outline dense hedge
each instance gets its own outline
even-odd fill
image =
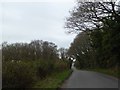
[[[1,87],[6,88],[17,88],[15,87],[20,88],[25,87],[31,84],[31,81],[32,83],[35,79],[34,80],[35,73],[33,72],[35,72],[31,66],[30,68],[30,65],[24,62],[12,62],[11,61],[3,63],[3,66],[2,79],[3,80],[2,83],[3,86]]]
[[[13,61],[3,62],[3,79],[2,77],[3,83],[2,82],[3,86],[1,87],[6,88],[14,88],[31,87],[32,83],[33,83],[38,79],[43,79],[48,75],[49,75],[53,72],[58,72],[68,69],[68,63],[65,61],[60,60],[56,60],[52,62],[50,61],[41,60],[38,60],[34,61]]]
[[[52,73],[57,72],[59,72],[68,69],[70,65],[69,61],[66,61],[66,59],[62,60],[59,57],[59,51],[54,43],[46,41],[39,40],[35,40],[28,43],[17,43],[9,44],[6,42],[2,43],[2,59],[3,65],[2,69],[3,75],[2,81],[3,79],[2,87],[4,88],[8,88],[31,87],[31,85],[39,79],[43,79]]]

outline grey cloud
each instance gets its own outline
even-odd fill
[[[72,41],[74,39],[75,35],[69,35],[65,34],[65,29],[63,28],[64,24],[64,18],[68,15],[69,15],[68,11],[72,8],[74,4],[72,3],[4,3],[3,7],[3,13],[4,17],[2,17],[3,19],[2,28],[3,26],[3,41],[13,42],[24,41],[28,42],[35,39],[41,39],[54,42],[55,43],[60,47],[68,47]]]

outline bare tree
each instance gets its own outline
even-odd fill
[[[116,23],[120,21],[120,13],[119,11],[115,9],[115,7],[119,7],[119,5],[115,5],[115,2],[102,2],[104,3],[98,2],[80,2],[80,0],[78,0],[78,2],[77,7],[76,7],[71,11],[70,12],[70,17],[66,18],[65,28],[67,28],[70,30],[67,32],[74,32],[79,31],[77,32],[82,31],[87,31],[94,30],[94,28],[98,28],[98,29],[103,27],[104,26],[111,27],[111,26],[110,22],[109,24],[107,20],[111,20],[116,21],[113,23]]]

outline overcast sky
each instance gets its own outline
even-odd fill
[[[76,0],[1,0],[0,5],[0,33],[2,37],[2,41],[1,38],[0,39],[0,43],[4,42],[3,41],[7,41],[8,43],[23,42],[29,42],[32,40],[40,40],[49,41],[55,43],[59,47],[63,47],[68,48],[75,37],[76,36],[75,34],[71,34],[69,35],[64,32],[68,31],[64,28],[65,20],[65,18],[69,16],[69,10],[73,9],[73,8],[76,4]],[[116,0],[118,1],[120,0]]]
[[[66,29],[64,27],[65,22],[65,18],[69,16],[69,10],[71,10],[74,6],[75,5],[74,1],[63,1],[57,2],[53,0],[53,1],[46,0],[41,2],[20,2],[15,2],[14,0],[11,2],[6,2],[8,1],[1,3],[2,10],[1,8],[0,10],[1,16],[0,20],[0,25],[2,32],[2,41],[7,41],[8,43],[23,42],[29,42],[32,40],[42,40],[49,41],[55,43],[59,47],[63,47],[68,48],[75,37],[75,34],[71,34],[69,35],[65,33],[66,31]],[[31,1],[33,0],[29,0]]]

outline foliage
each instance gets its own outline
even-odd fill
[[[55,90],[60,87],[60,86],[66,78],[68,78],[72,71],[70,70],[65,70],[61,72],[55,72],[50,75],[46,78],[42,80],[37,80],[39,81],[35,83],[33,87],[34,88],[40,88],[38,87],[45,88],[52,88],[52,90],[55,89]],[[47,84],[46,85],[46,83],[47,83]]]
[[[60,72],[58,71],[64,71],[65,69],[69,70],[70,69],[69,66],[70,65],[69,61],[61,60],[59,60],[55,62],[54,67],[56,70],[56,71]]]
[[[35,72],[33,68],[29,66],[32,66],[27,63],[21,62],[16,62],[8,61],[10,62],[5,62],[3,63],[2,78],[2,87],[5,88],[19,88],[28,87],[31,83],[32,82],[34,81],[35,77]]]
[[[110,75],[115,77],[120,78],[120,70],[119,70],[116,68],[108,68],[110,69],[102,68],[96,68],[92,69],[88,69],[86,70],[98,72]]]
[[[120,11],[117,9],[114,8],[120,8],[120,6],[118,5],[116,6],[115,2],[103,2],[105,3],[97,2],[81,2],[78,0],[77,5],[70,13],[70,17],[67,18],[66,21],[65,27],[69,29],[69,32],[80,32],[74,40],[74,41],[68,51],[70,54],[71,57],[73,55],[79,63],[80,68],[115,68],[120,66],[119,60],[120,52],[120,48],[119,50],[120,44],[120,31],[119,33],[120,25]],[[89,39],[86,39],[87,38]],[[78,65],[78,62],[77,63]]]
[[[65,59],[64,60],[60,59],[59,58],[57,47],[54,43],[49,42],[45,41],[36,40],[29,43],[21,43],[7,44],[5,41],[2,45],[3,65],[2,69],[3,77],[3,88],[22,88],[31,87],[31,85],[39,79],[40,80],[42,80],[46,78],[53,73],[58,72],[58,73],[64,71],[64,70],[68,70],[70,65],[69,61]]]
[[[82,2],[79,0],[77,2],[77,6],[72,10],[70,11],[70,15],[66,20],[65,27],[69,29],[69,32],[74,32],[78,31],[76,32],[82,31],[86,32],[87,31],[91,31],[95,29],[96,28],[100,29],[101,28],[105,26],[106,27],[111,28],[112,24],[117,23],[119,23],[120,19],[120,11],[115,9],[116,8],[120,8],[120,6],[115,4],[115,2]],[[108,21],[111,20],[110,22]]]
[[[2,51],[3,57],[3,61],[18,60],[33,60],[46,59],[44,60],[53,59],[58,59],[57,47],[54,43],[40,40],[33,40],[35,41],[31,41],[30,43],[19,43],[7,44],[5,41],[2,45]]]
[[[59,73],[65,70],[69,70],[68,63],[64,61],[60,60],[56,60],[55,62],[47,62],[43,60],[39,60],[37,61],[8,61],[3,63],[3,68],[2,72],[3,76],[2,74],[3,86],[1,87],[6,88],[21,88],[32,87],[30,86],[38,80],[38,79],[41,80],[42,80],[48,77],[53,73]]]
[[[94,57],[93,56],[93,52],[94,52],[91,46],[91,41],[90,43],[89,35],[85,34],[87,33],[81,32],[83,33],[78,34],[74,40],[74,41],[71,45],[68,51],[68,53],[70,57],[74,57],[78,62],[79,60],[79,68],[83,68],[92,67],[94,63],[93,64]],[[78,63],[77,61],[77,65],[78,67]]]
[[[64,48],[61,48],[59,49],[60,57],[63,61],[64,60],[68,57],[67,54],[67,52],[68,50]]]

